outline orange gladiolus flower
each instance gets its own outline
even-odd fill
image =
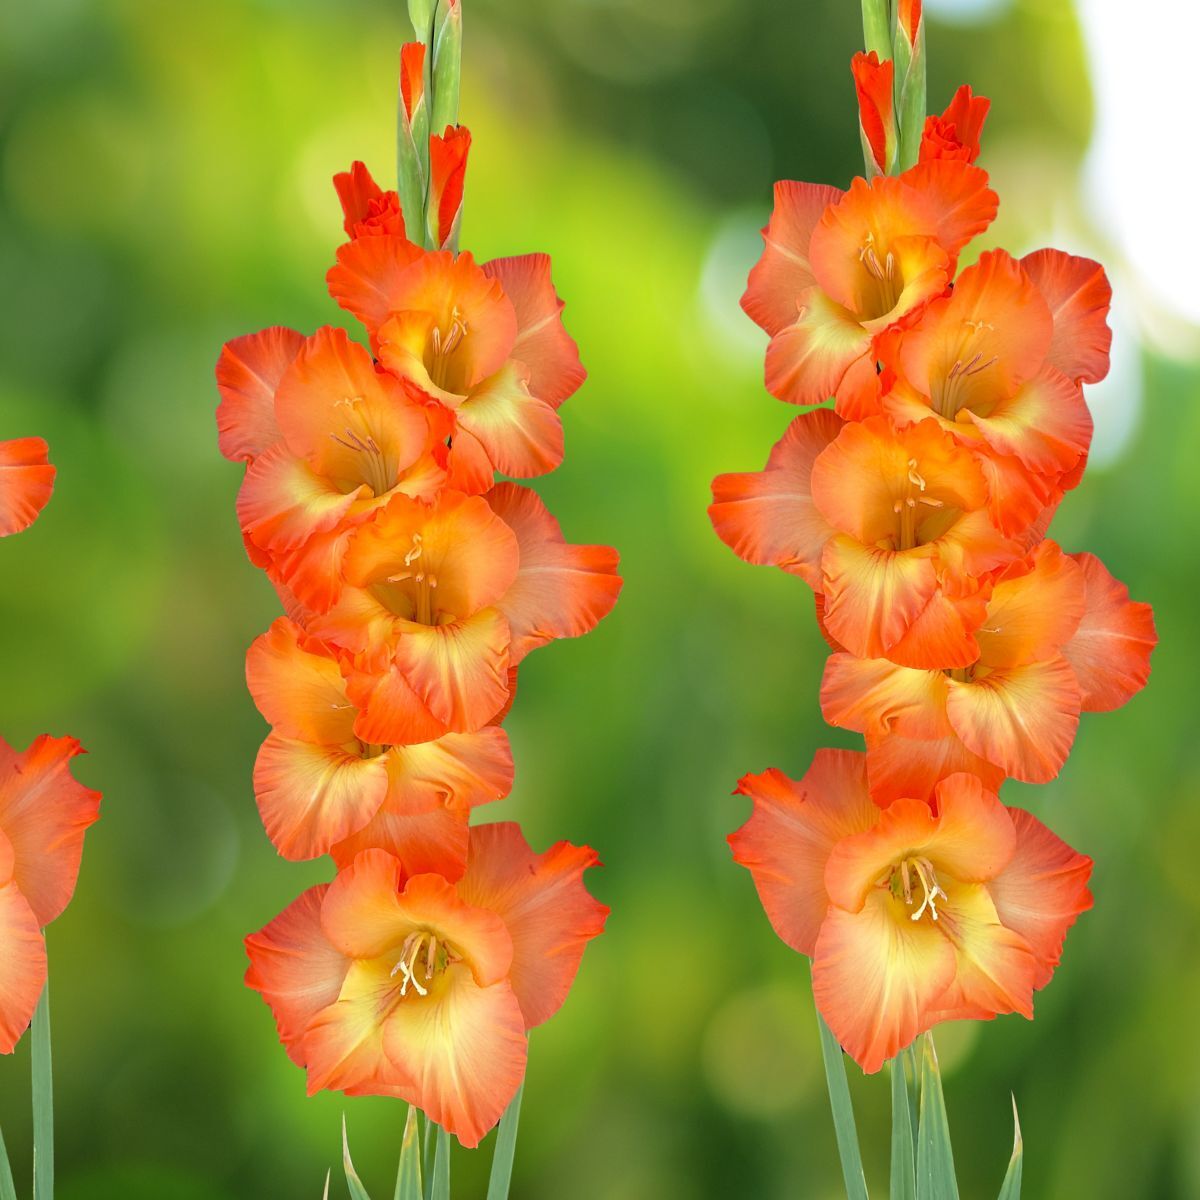
[[[926,118],[918,159],[925,162],[941,159],[959,160],[974,164],[980,152],[982,131],[991,103],[984,97],[975,97],[970,85],[961,85],[950,104],[940,116],[931,115]]]
[[[886,174],[895,160],[898,138],[893,96],[894,62],[887,58],[881,63],[875,51],[854,54],[851,65],[859,108],[860,131],[865,145],[869,150],[876,172]]]
[[[583,871],[599,862],[593,851],[560,842],[541,856],[532,852],[515,823],[472,827],[467,868],[456,884],[436,874],[407,875],[399,861],[381,850],[363,851],[330,883],[309,890],[246,944],[251,963],[245,980],[271,1005],[281,1039],[293,1060],[307,1070],[310,1094],[322,1089],[399,1097],[415,1104],[468,1147],[476,1146],[501,1115],[524,1077],[528,1030],[550,1018],[566,999],[588,941],[602,931],[608,910],[589,895],[582,881]]]
[[[558,525],[532,490],[503,483],[483,498],[444,489],[431,505],[398,496],[351,537],[344,562],[345,587],[337,604],[309,623],[310,632],[346,652],[353,666],[346,672],[350,697],[362,710],[356,725],[360,737],[373,744],[421,742],[452,732],[472,732],[490,723],[509,699],[510,673],[530,650],[554,638],[579,636],[592,628],[611,609],[620,590],[616,554],[607,547],[565,544]]]
[[[882,810],[869,799],[863,754],[823,749],[798,783],[775,770],[743,778],[738,789],[755,803],[750,821],[729,838],[736,861],[750,869],[767,915],[781,939],[812,959],[815,1004],[844,1049],[868,1072],[874,1072],[922,1033],[945,1019],[990,1018],[1010,1011],[1033,1017],[1033,993],[1048,983],[1059,961],[1067,929],[1092,902],[1087,886],[1092,861],[1072,850],[1026,811],[1007,808],[974,775],[956,774],[939,783],[932,802],[901,797]]]
[[[31,437],[0,441],[0,537],[20,532],[29,527],[36,519],[50,499],[55,481],[55,467],[48,462],[48,445],[41,437]]]
[[[60,915],[72,897],[79,872],[85,830],[98,819],[101,794],[75,782],[70,773],[70,759],[83,752],[75,738],[41,736],[20,754],[0,738],[0,944],[0,1053],[11,1053],[29,1024],[46,981],[46,956],[42,929]]]
[[[411,381],[442,404],[454,420],[449,458],[451,487],[474,494],[489,489],[497,471],[520,479],[554,470],[563,457],[562,426],[556,410],[586,378],[575,344],[561,324],[562,305],[551,281],[548,256],[530,255],[477,264],[469,253],[423,252],[398,236],[359,237],[338,250],[338,264],[328,274],[332,297],[366,325],[383,367]],[[453,190],[442,193],[439,203],[447,204]]]
[[[367,743],[355,732],[360,713],[350,700],[338,659],[330,649],[306,635],[294,622],[282,617],[252,645],[247,657],[247,681],[257,707],[273,728],[260,750],[254,773],[255,792],[266,831],[283,857],[306,860],[329,852],[340,865],[364,848],[381,847],[400,859],[409,875],[434,871],[454,880],[465,865],[469,809],[509,794],[514,770],[507,735],[495,726],[406,747]]]
[[[1029,782],[1045,782],[1057,775],[1071,748],[1081,711],[1108,711],[1123,704],[1145,685],[1156,636],[1150,606],[1134,602],[1094,555],[1065,555],[1053,541],[1044,541],[1022,560],[998,573],[977,638],[980,655],[968,668],[949,670],[915,670],[878,659],[835,653],[827,664],[821,695],[823,714],[831,723],[865,733],[873,794],[883,803],[896,796],[928,796],[939,780],[958,770],[972,770],[993,787],[1007,775]]]
[[[869,182],[857,178],[845,194],[822,186],[787,182],[775,185],[775,209],[764,232],[765,250],[750,276],[742,307],[772,338],[767,352],[765,385],[779,399],[802,405],[820,404],[836,394],[842,415],[854,416],[845,399],[861,392],[876,372],[872,348],[877,335],[896,325],[947,288],[960,249],[994,219],[997,201],[982,170],[964,162],[923,162],[898,176],[878,176]]]
[[[848,424],[824,410],[799,416],[772,453],[764,472],[721,476],[714,480],[711,516],[718,534],[742,557],[754,563],[773,563],[801,576],[823,595],[824,618],[829,634],[854,654],[918,666],[967,666],[979,656],[974,634],[983,620],[988,573],[1022,554],[1022,545],[1001,534],[988,516],[988,484],[974,457],[931,419],[898,430],[882,416]]]

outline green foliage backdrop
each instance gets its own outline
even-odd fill
[[[76,733],[92,753],[78,773],[106,794],[73,905],[52,930],[61,1200],[198,1200],[317,1197],[346,1111],[359,1172],[381,1195],[394,1168],[405,1114],[397,1103],[306,1096],[259,999],[243,988],[241,939],[329,869],[280,863],[257,824],[249,773],[264,728],[242,684],[243,651],[277,612],[273,594],[243,555],[232,507],[240,472],[216,454],[212,365],[225,338],[278,322],[306,330],[342,319],[322,287],[341,230],[330,175],[361,156],[386,180],[393,170],[394,73],[405,28],[400,0],[45,0],[0,9],[0,437],[43,433],[61,473],[55,499],[33,531],[0,544],[0,731],[20,747],[41,731]],[[539,487],[572,539],[616,544],[628,584],[615,614],[584,641],[555,644],[530,660],[510,724],[518,768],[514,795],[481,817],[521,819],[537,846],[564,837],[596,845],[607,865],[591,882],[615,912],[563,1012],[534,1036],[514,1188],[521,1200],[688,1200],[838,1196],[839,1177],[804,963],[777,941],[722,839],[745,815],[730,789],[740,774],[774,764],[798,775],[818,745],[854,743],[822,725],[816,701],[823,651],[800,581],[739,563],[712,535],[704,509],[715,472],[757,468],[792,414],[760,388],[762,338],[736,306],[777,175],[845,183],[860,161],[848,61],[860,37],[851,0],[467,0],[464,119],[474,131],[463,242],[482,257],[547,249],[591,378],[566,408],[567,463]],[[1145,355],[1126,363],[1144,396],[1131,438],[1067,500],[1053,531],[1068,549],[1093,549],[1157,611],[1162,644],[1149,690],[1118,714],[1085,718],[1074,756],[1055,785],[1006,791],[1096,860],[1096,908],[1075,931],[1036,1020],[946,1029],[939,1042],[965,1189],[995,1192],[1011,1142],[1009,1091],[1021,1105],[1028,1195],[1116,1200],[1200,1195],[1200,1075],[1195,664],[1200,661],[1194,517],[1199,502],[1197,364]],[[995,100],[985,154],[1004,201],[992,240],[1022,252],[1053,232],[1064,249],[1106,253],[1105,235],[1083,219],[1076,182],[1092,119],[1081,32],[1063,4],[1028,0],[969,30],[930,23],[931,100],[940,106],[962,78]],[[0,1065],[0,1118],[18,1170],[26,1165],[28,1045]],[[852,1079],[877,1179],[887,1148],[887,1083]],[[461,1195],[482,1195],[487,1156],[457,1156]]]

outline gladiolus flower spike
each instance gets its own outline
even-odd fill
[[[566,998],[587,942],[602,931],[608,910],[587,893],[582,874],[599,861],[593,850],[563,842],[538,855],[513,823],[471,825],[472,810],[509,794],[514,767],[504,725],[524,656],[552,640],[586,634],[611,610],[622,587],[611,548],[570,543],[533,489],[496,476],[529,479],[554,469],[564,456],[560,408],[586,378],[542,253],[482,262],[458,248],[470,133],[457,123],[461,3],[413,6],[419,37],[401,52],[399,192],[382,189],[359,161],[334,178],[347,236],[327,277],[332,298],[363,325],[364,342],[328,326],[309,336],[277,327],[229,341],[217,362],[219,445],[224,456],[246,464],[236,508],[247,552],[275,586],[286,611],[247,653],[247,684],[270,729],[254,767],[254,789],[265,830],[280,854],[291,861],[330,856],[335,879],[309,890],[245,943],[251,962],[245,981],[269,1004],[288,1055],[307,1072],[309,1089],[402,1097],[467,1146],[476,1146],[514,1099],[524,1079],[527,1030],[551,1017]]]
[[[1156,639],[1153,616],[1091,553],[1067,553],[1045,535],[1057,506],[1083,476],[1093,429],[1083,388],[1108,373],[1110,287],[1099,263],[1049,248],[1019,258],[992,249],[961,270],[958,260],[995,215],[997,198],[977,160],[989,102],[963,86],[942,114],[925,118],[922,5],[901,0],[895,14],[893,60],[873,51],[852,63],[868,174],[843,191],[817,184],[782,181],[741,305],[767,335],[765,386],[778,399],[803,407],[760,469],[716,477],[709,513],[718,536],[743,560],[796,574],[815,594],[817,620],[831,649],[820,693],[826,720],[864,735],[865,753],[821,751],[799,782],[774,769],[744,778],[737,789],[753,801],[753,816],[730,840],[735,860],[748,868],[778,936],[812,960],[815,1004],[837,1043],[871,1073],[943,1020],[1033,1013],[1034,992],[1050,983],[1069,927],[1090,904],[1090,863],[1033,817],[996,797],[1005,778],[1046,783],[1062,771],[1082,713],[1114,710],[1145,686]],[[878,6],[865,1],[868,30]]]

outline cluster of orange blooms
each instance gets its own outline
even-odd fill
[[[268,1001],[289,1056],[307,1070],[309,1088],[402,1097],[471,1147],[494,1125],[524,1079],[527,1030],[551,1017],[566,997],[587,942],[602,930],[607,910],[587,893],[581,877],[597,855],[564,842],[537,855],[514,823],[470,825],[471,809],[509,794],[514,770],[504,722],[524,656],[553,639],[585,634],[612,608],[621,587],[615,551],[568,543],[534,490],[495,477],[529,478],[554,469],[564,455],[559,407],[585,379],[575,344],[563,327],[547,256],[536,254],[481,263],[454,251],[470,135],[460,126],[429,139],[432,248],[407,235],[398,193],[379,189],[361,162],[335,178],[348,237],[327,277],[331,297],[365,326],[366,347],[335,327],[307,336],[277,327],[227,343],[218,364],[220,450],[248,465],[236,507],[249,556],[274,583],[287,613],[248,650],[247,679],[256,704],[272,728],[257,759],[253,785],[265,829],[281,855],[293,861],[331,855],[337,878],[307,892],[246,943],[251,962],[246,981]],[[414,42],[403,51],[403,97],[411,112],[421,102],[423,46]]]
[[[74,893],[82,857],[85,830],[98,819],[101,794],[78,783],[71,775],[70,761],[83,751],[76,738],[41,735],[23,752],[17,752],[0,737],[0,945],[0,1053],[11,1053],[30,1024],[48,978],[44,928],[61,915]],[[0,538],[25,530],[34,522],[51,497],[55,479],[46,442],[38,436],[0,442]]]
[[[765,385],[780,400],[808,408],[792,422],[761,471],[717,477],[710,514],[717,533],[741,558],[796,574],[813,589],[822,631],[831,648],[820,693],[827,721],[865,736],[865,753],[822,750],[800,782],[773,770],[740,781],[754,815],[730,840],[736,860],[749,868],[771,923],[786,942],[812,959],[816,1005],[846,1051],[870,1072],[943,1019],[1032,1013],[1033,993],[1050,981],[1069,926],[1089,904],[1090,863],[1028,813],[1002,804],[996,794],[1005,777],[1039,783],[1055,778],[1071,749],[1081,712],[1114,710],[1145,685],[1155,636],[1152,615],[1089,553],[1067,553],[1045,535],[1056,507],[1082,477],[1093,429],[1082,387],[1108,372],[1110,287],[1098,263],[1046,248],[1018,259],[996,248],[959,272],[958,256],[994,219],[998,201],[976,159],[989,102],[963,87],[943,114],[927,119],[917,164],[899,174],[855,179],[848,190],[796,182],[778,182],[763,255],[751,272],[742,307],[769,335]],[[882,170],[891,118],[892,65],[859,55],[854,64],[864,142]]]

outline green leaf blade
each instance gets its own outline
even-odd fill
[[[15,1184],[2,1132],[0,1130],[0,1200],[17,1200]]]
[[[430,1193],[430,1200],[449,1200],[450,1194],[450,1135],[438,1125],[437,1131],[435,1152]]]
[[[1013,1101],[1014,1138],[1013,1150],[1005,1177],[997,1200],[1020,1200],[1022,1183],[1023,1165],[1023,1140],[1014,1096]]]
[[[403,1136],[395,1194],[395,1200],[424,1200],[422,1169],[422,1151],[419,1133],[417,1110],[411,1104],[408,1109]]]
[[[959,1200],[949,1129],[939,1069],[932,1036],[925,1034],[921,1056],[920,1117],[917,1143],[916,1186],[917,1200]]]
[[[842,1049],[819,1012],[817,1012],[825,1070],[836,1136],[848,1200],[868,1200],[868,1196],[854,1116],[850,1098]]]
[[[352,1162],[348,1141],[348,1134],[345,1116],[343,1115],[342,1127],[343,1155],[343,1164],[347,1184],[352,1200],[370,1200],[369,1194],[358,1175]]]
[[[523,1081],[500,1120],[487,1193],[487,1200],[508,1200],[519,1122],[520,1110],[524,1087]]]
[[[904,1060],[898,1055],[889,1065],[891,1080],[892,1106],[891,1160],[890,1171],[890,1200],[916,1200],[916,1175],[914,1135]]]
[[[54,1188],[54,1135],[52,1058],[49,1001],[49,986],[47,981],[34,1014],[31,1030],[32,1044],[32,1072],[34,1200],[53,1200]]]

